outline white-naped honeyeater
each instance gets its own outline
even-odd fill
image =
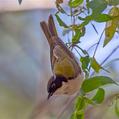
[[[49,94],[48,95],[48,99],[54,94],[66,94],[71,95],[78,91],[79,91],[84,76],[80,66],[74,55],[63,42],[58,36],[54,22],[52,15],[50,15],[47,23],[44,21],[43,20],[40,24],[43,31],[48,41],[50,48],[50,57],[52,72],[53,74],[48,82],[47,86],[47,90]]]

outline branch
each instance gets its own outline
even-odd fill
[[[117,52],[116,51],[119,47],[118,45],[117,47],[113,49],[111,53],[107,56],[101,64],[102,65],[115,53],[113,52]]]

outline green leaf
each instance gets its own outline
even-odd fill
[[[83,110],[77,111],[77,110],[72,114],[70,119],[84,119],[84,111]]]
[[[96,76],[85,80],[84,81],[82,85],[81,90],[82,92],[87,93],[96,89],[102,86],[109,84],[118,84],[109,77],[105,76]]]
[[[78,19],[82,21],[85,21],[86,19],[87,18],[83,18],[80,16],[78,16]]]
[[[95,58],[91,58],[91,66],[97,74],[98,72],[99,74],[100,69],[101,69],[109,73],[111,73],[103,67],[97,62]]]
[[[84,27],[92,20],[92,16],[90,16],[92,15],[88,16],[84,18],[78,17],[79,21],[80,20],[82,19],[84,21],[77,27],[80,28]]]
[[[22,2],[22,0],[18,0],[19,4],[23,3]]]
[[[82,64],[82,69],[84,70],[88,69],[88,68],[90,61],[90,57],[88,56],[84,56],[86,57],[81,57],[80,60]]]
[[[76,99],[75,106],[75,110],[71,116],[71,118],[69,119],[84,119],[84,111],[85,105],[85,101],[84,97],[79,97]]]
[[[109,21],[106,23],[105,32],[105,36],[104,45],[102,46],[106,46],[112,39],[114,35],[119,24],[119,8],[118,7],[114,7],[109,11],[109,15],[116,18]]]
[[[109,5],[113,5],[114,6],[119,5],[119,0],[107,0],[107,1]]]
[[[95,58],[91,58],[91,66],[94,70],[94,71],[98,73],[101,68],[102,68],[98,62],[97,62]]]
[[[75,44],[79,42],[81,35],[81,33],[78,29],[77,31],[76,29],[75,34],[72,39],[72,43]]]
[[[91,105],[95,105],[95,104],[92,99],[90,99],[86,97],[85,96],[86,103]]]
[[[55,14],[55,15],[60,26],[62,26],[66,28],[68,28],[68,27],[58,15],[59,14]]]
[[[84,119],[84,111],[77,111],[76,114],[77,112],[76,119]]]
[[[83,9],[81,12],[81,9],[74,9],[74,12],[73,10],[71,16],[74,15],[72,16],[77,16],[83,12]]]
[[[83,3],[83,0],[70,0],[69,2],[69,6],[73,8],[75,8],[79,6],[79,5]]]
[[[75,104],[75,110],[71,117],[71,119],[84,119],[84,110],[86,106],[86,102],[85,97],[81,96],[77,98]]]
[[[90,9],[87,5],[87,13],[89,14],[90,13]],[[87,4],[91,1],[88,0],[86,0],[86,4]]]
[[[84,28],[75,30],[75,34],[73,38],[72,39],[72,43],[74,43],[74,44],[79,42],[79,41],[82,36],[84,36],[85,32],[85,28],[83,27]]]
[[[119,109],[118,100],[116,98],[115,108],[115,112],[118,118],[119,118]]]
[[[95,16],[93,20],[97,22],[106,22],[113,19],[113,17],[107,14],[100,14],[96,16],[96,18]]]
[[[78,97],[76,100],[75,105],[75,109],[80,110],[85,108],[85,98],[83,97]]]
[[[89,75],[89,67],[90,59],[89,54],[88,56],[82,57],[80,59],[81,65],[82,63],[82,68],[85,73],[85,75],[86,79]]]
[[[105,96],[105,92],[104,89],[100,88],[99,88],[97,92],[96,91],[96,95],[91,99],[96,103],[99,104],[103,102]]]
[[[77,114],[73,113],[70,118],[71,119],[76,119],[76,115]]]
[[[93,13],[93,15],[97,15],[101,13],[105,10],[107,6],[107,2],[104,0],[93,0],[87,3],[87,8],[91,8]]]

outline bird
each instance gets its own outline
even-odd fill
[[[82,70],[80,66],[80,64],[77,60],[74,54],[69,49],[61,39],[58,35],[54,21],[53,17],[51,14],[48,19],[48,23],[44,21],[41,21],[40,24],[41,28],[43,31],[45,35],[49,45],[50,49],[50,60],[52,72],[52,75],[47,84],[48,98],[48,99],[53,95],[71,95],[75,93],[80,90],[81,85],[84,78],[84,75]]]

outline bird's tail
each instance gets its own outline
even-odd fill
[[[50,15],[48,20],[48,24],[44,21],[40,22],[41,27],[50,45],[54,42],[51,40],[53,40],[52,37],[58,37],[57,31],[55,25],[54,20],[52,15]]]
[[[57,31],[56,28],[53,17],[54,16],[50,15],[48,21],[48,26],[50,31],[52,35],[53,36],[57,36],[58,37]]]

